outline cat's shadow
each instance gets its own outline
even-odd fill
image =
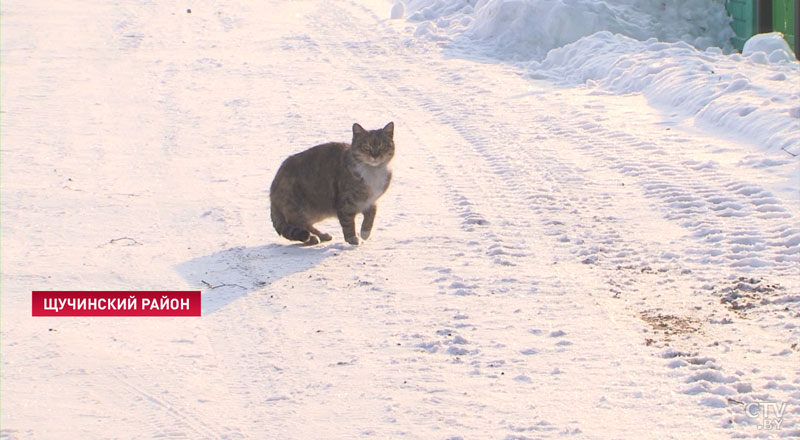
[[[274,243],[252,247],[233,247],[186,261],[175,266],[176,270],[192,287],[202,291],[202,315],[213,313],[234,301],[256,291],[264,291],[268,293],[269,286],[284,277],[310,269],[325,259],[347,250],[348,246],[341,243],[316,246],[288,245]]]

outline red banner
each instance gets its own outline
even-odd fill
[[[61,316],[65,317],[86,316],[136,316],[140,317],[149,316],[201,316],[201,291],[32,291],[32,316]]]

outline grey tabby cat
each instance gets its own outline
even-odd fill
[[[331,240],[332,236],[316,229],[313,225],[326,218],[338,217],[346,242],[357,246],[360,242],[355,230],[355,216],[362,212],[361,239],[369,239],[377,210],[376,201],[388,188],[392,175],[389,164],[394,154],[393,129],[395,125],[391,122],[381,129],[367,131],[357,123],[353,125],[352,145],[345,143],[328,143],[316,146],[287,158],[279,168],[270,188],[271,214],[273,225],[278,234],[290,240],[300,241],[310,245]]]

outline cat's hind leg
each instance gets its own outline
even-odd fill
[[[308,230],[296,226],[286,218],[285,214],[273,204],[271,207],[271,216],[275,230],[281,236],[289,240],[305,242],[309,239],[311,235]]]
[[[298,227],[292,226],[287,225],[287,226],[281,234],[281,235],[290,240],[296,241],[307,242],[313,237],[310,232],[304,229]]]
[[[308,226],[307,228],[310,233],[318,237],[320,241],[324,242],[332,240],[332,236],[329,234],[320,231],[313,226]]]
[[[303,245],[308,246],[310,246],[315,245],[320,243],[320,239],[315,235],[311,234],[308,239],[303,242]]]

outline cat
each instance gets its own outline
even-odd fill
[[[370,237],[377,210],[376,202],[386,191],[393,175],[389,165],[394,155],[395,146],[393,140],[394,124],[390,121],[384,128],[368,131],[356,122],[352,128],[352,144],[334,142],[322,144],[288,157],[279,168],[270,188],[271,216],[274,228],[280,236],[309,245],[332,240],[331,235],[318,230],[312,225],[327,218],[338,217],[346,242],[357,246],[361,241],[356,233],[355,218],[357,214],[363,214],[360,235],[364,241]]]

